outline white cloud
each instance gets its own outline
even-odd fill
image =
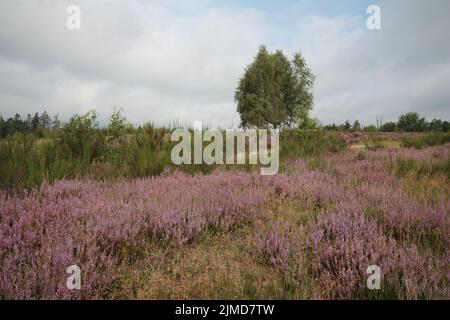
[[[339,122],[358,119],[367,124],[375,122],[376,116],[383,115],[385,120],[395,120],[400,114],[410,111],[416,111],[430,118],[434,117],[449,118],[450,102],[450,94],[447,88],[450,81],[450,45],[445,40],[445,32],[450,28],[450,23],[443,12],[450,12],[450,1],[435,1],[426,4],[422,1],[380,1],[382,16],[382,31],[370,31],[365,28],[365,20],[350,16],[326,17],[315,16],[306,18],[299,26],[299,34],[297,46],[302,48],[308,62],[317,75],[315,91],[316,99],[316,106],[313,113],[325,123]]]

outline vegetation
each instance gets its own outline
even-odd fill
[[[312,109],[313,103],[312,87],[314,82],[314,76],[301,55],[297,52],[290,62],[280,49],[274,53],[269,53],[263,45],[252,64],[248,66],[236,89],[235,98],[243,127],[255,126],[260,128],[271,126],[276,128],[284,126],[289,126],[297,122],[303,127],[312,126],[307,113]]]
[[[432,133],[427,135],[416,137],[403,137],[401,140],[403,146],[409,148],[422,149],[426,147],[433,146],[442,145],[450,142],[450,133]]]
[[[134,129],[123,116],[120,108],[112,114],[106,128],[100,128],[95,111],[91,111],[84,115],[75,115],[66,123],[62,123],[58,129],[48,129],[43,137],[36,133],[16,133],[0,141],[0,189],[15,190],[31,189],[40,185],[43,181],[52,182],[62,179],[89,178],[99,180],[118,178],[131,178],[157,176],[166,170],[177,169],[190,174],[211,172],[216,167],[204,164],[175,166],[171,160],[171,152],[174,144],[170,139],[171,130],[167,128],[157,128],[150,124]],[[345,142],[336,135],[320,131],[307,132],[303,134],[299,129],[281,131],[281,145],[290,144],[289,148],[282,147],[280,156],[282,162],[296,158],[305,158],[331,152],[337,152],[346,146]],[[253,166],[241,165],[239,166],[224,166],[228,169],[254,170]]]
[[[60,122],[57,115],[53,119],[53,121],[45,110],[42,114],[36,113],[32,117],[29,113],[24,121],[22,118],[17,112],[14,116],[4,120],[0,114],[0,138],[4,138],[15,133],[21,133],[25,134],[29,133],[33,133],[41,137],[51,128],[59,128]]]
[[[427,121],[417,113],[407,113],[400,116],[398,122],[391,122],[382,123],[381,119],[377,119],[377,126],[373,125],[369,125],[363,128],[361,128],[360,122],[356,120],[352,127],[349,121],[347,121],[343,124],[339,125],[333,124],[324,126],[324,130],[335,131],[344,131],[346,132],[351,131],[355,132],[359,131],[372,132],[444,132],[450,132],[450,122],[437,119]]]
[[[448,213],[449,177],[442,176],[442,171],[422,171],[425,164],[433,168],[448,166],[449,144],[422,149],[366,150],[361,158],[351,148],[315,156],[306,160],[293,159],[286,161],[284,173],[266,178],[254,173],[218,170],[208,175],[198,174],[191,176],[179,172],[169,173],[157,177],[132,180],[94,181],[90,180],[60,180],[51,185],[44,184],[27,194],[12,194],[0,191],[1,216],[0,225],[0,299],[87,299],[91,298],[246,299],[421,299],[448,298],[448,232],[450,225]],[[82,290],[67,291],[65,269],[72,264],[80,265],[82,273]],[[383,273],[381,290],[371,291],[366,286],[368,265],[379,265]],[[423,184],[409,181],[409,175],[420,172],[434,189],[426,189]],[[283,141],[294,143],[296,136],[294,131]],[[404,163],[413,163],[406,173]]]

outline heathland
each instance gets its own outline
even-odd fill
[[[99,128],[94,112],[83,116],[76,116],[64,125],[36,132],[10,134],[0,142],[0,299],[76,299],[83,298],[162,299],[312,299],[424,299],[449,298],[450,192],[450,134],[443,133],[364,132],[356,129],[342,131],[285,129],[280,131],[280,173],[272,176],[261,176],[256,165],[174,165],[169,155],[175,143],[170,141],[171,128],[160,128],[150,125],[134,129],[116,112],[107,128]],[[66,287],[67,267],[75,264],[81,268],[81,290],[70,290]],[[382,278],[380,291],[367,288],[367,268],[373,265],[379,266]]]

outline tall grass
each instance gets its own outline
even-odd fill
[[[450,142],[450,133],[439,133],[435,132],[437,133],[432,133],[424,136],[414,137],[403,137],[401,140],[402,146],[408,148],[422,149],[426,147],[442,145]]]
[[[89,178],[100,180],[122,178],[134,178],[160,175],[164,170],[175,169],[191,174],[212,172],[218,165],[208,165],[204,164],[175,166],[171,160],[171,151],[176,143],[170,140],[171,129],[158,127],[148,124],[141,128],[112,132],[107,128],[100,128],[97,123],[95,113],[89,113],[83,116],[75,116],[61,129],[44,139],[40,139],[32,134],[19,134],[0,141],[0,189],[15,190],[31,189],[46,181],[51,183],[60,179]],[[320,131],[308,132],[296,130],[287,130],[280,133],[280,160],[282,164],[291,159],[312,157],[329,152],[337,152],[345,147],[345,143],[335,135]],[[256,166],[247,165],[224,165],[225,169],[248,171],[254,171]],[[204,147],[209,143],[204,142]]]

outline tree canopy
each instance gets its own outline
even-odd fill
[[[426,127],[426,122],[425,118],[419,116],[419,114],[414,112],[410,112],[400,116],[398,123],[398,128],[402,130],[402,131],[411,132],[418,132],[423,131]]]
[[[262,45],[253,62],[249,65],[240,81],[235,93],[235,100],[237,104],[237,110],[240,114],[241,126],[246,127],[254,126],[261,127],[271,127],[289,126],[297,122],[307,122],[309,112],[313,105],[313,98],[312,89],[315,78],[300,53],[296,53],[290,61],[281,50],[271,53]]]

